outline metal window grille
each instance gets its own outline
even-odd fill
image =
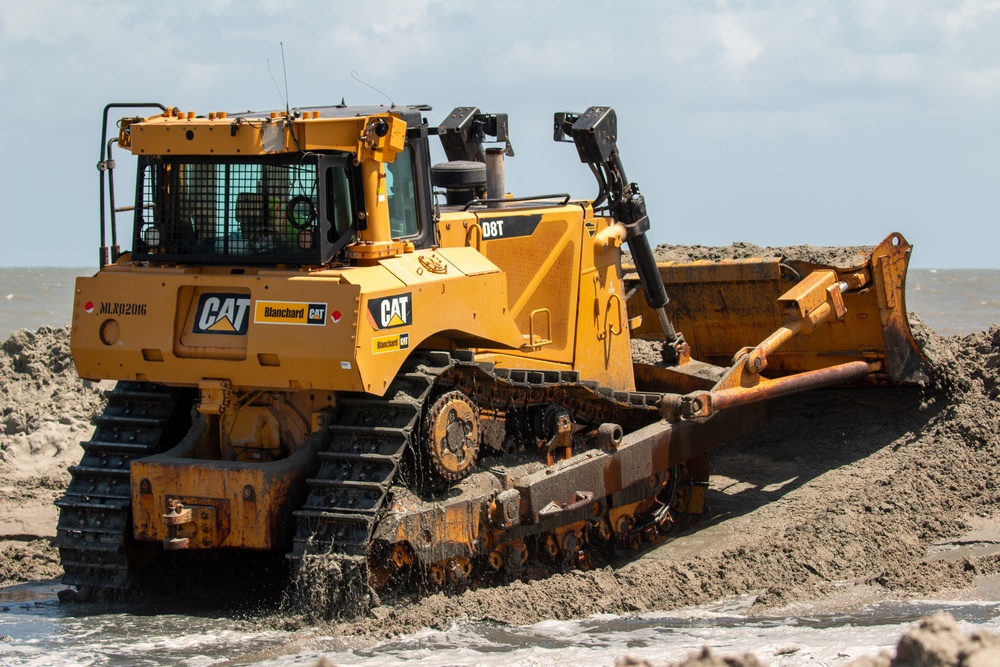
[[[150,161],[142,169],[141,200],[137,213],[134,253],[141,258],[192,261],[311,262],[318,256],[319,200],[316,163],[270,164],[243,162],[202,162]]]

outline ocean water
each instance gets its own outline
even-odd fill
[[[945,270],[923,269],[909,271],[907,277],[906,300],[908,310],[917,313],[925,322],[942,335],[963,335],[986,329],[992,324],[1000,324],[1000,270]]]
[[[382,667],[390,665],[514,667],[592,665],[612,665],[624,655],[646,659],[655,665],[681,660],[707,646],[718,655],[753,653],[766,664],[778,667],[805,665],[839,665],[895,647],[898,637],[923,616],[942,610],[953,615],[966,633],[979,627],[995,630],[1000,622],[1000,602],[891,601],[862,607],[849,614],[822,614],[776,617],[748,615],[752,597],[732,599],[708,606],[625,617],[607,615],[572,621],[548,621],[515,628],[487,622],[457,621],[443,630],[425,630],[394,639],[379,641],[328,635],[319,629],[261,630],[254,621],[210,614],[138,613],[100,609],[66,608],[53,598],[54,586],[35,585],[32,591],[19,587],[16,603],[8,598],[12,589],[0,589],[0,664],[7,666],[67,665],[138,666],[182,665],[193,667],[252,665],[260,667],[313,666],[323,657],[331,664]]]
[[[83,268],[61,268],[41,267],[37,268],[0,268],[0,340],[5,340],[12,332],[22,328],[34,330],[41,326],[63,326],[70,324],[75,280],[79,276],[91,275],[96,271]]]
[[[908,310],[916,312],[926,323],[942,335],[963,335],[988,328],[992,323],[1000,323],[1000,270],[956,269],[915,269],[908,272],[906,300]],[[0,268],[0,340],[4,340],[14,331],[21,328],[36,329],[40,326],[61,326],[70,324],[73,299],[74,281],[77,276],[91,275],[96,271],[86,268]]]
[[[337,665],[477,665],[501,667],[548,665],[611,665],[622,655],[633,655],[657,664],[680,660],[707,645],[721,655],[752,652],[769,665],[840,665],[894,646],[900,634],[921,617],[935,611],[949,611],[965,629],[1000,627],[1000,602],[901,601],[860,607],[849,614],[764,617],[750,613],[751,598],[726,600],[713,605],[670,612],[623,617],[601,616],[575,621],[548,621],[530,626],[510,627],[491,623],[460,621],[443,630],[426,630],[388,641],[373,641],[324,635],[318,630],[260,630],[258,624],[220,612],[159,613],[62,606],[56,601],[57,581],[0,588],[0,666],[77,665],[185,665],[193,667],[216,665],[314,665],[321,656]],[[907,306],[940,334],[970,334],[1000,321],[1000,270],[912,270],[908,277]],[[18,329],[69,324],[75,278],[92,270],[56,268],[0,269],[0,341]]]

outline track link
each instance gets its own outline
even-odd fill
[[[54,546],[58,547],[64,571],[62,583],[77,587],[80,597],[87,599],[104,599],[122,597],[132,589],[135,583],[130,566],[131,508],[130,461],[157,453],[173,445],[189,427],[191,400],[183,390],[136,382],[119,382],[113,390],[106,393],[108,402],[102,414],[94,420],[96,428],[90,440],[80,443],[85,452],[79,465],[69,468],[72,478],[65,494],[55,503],[60,511]]]
[[[371,604],[372,594],[368,587],[367,557],[374,526],[385,507],[390,488],[398,473],[404,455],[411,444],[426,402],[437,379],[452,363],[449,355],[440,352],[411,357],[382,398],[359,394],[346,395],[340,402],[340,415],[337,423],[330,426],[333,436],[327,449],[319,454],[320,466],[315,478],[308,479],[309,494],[303,508],[295,512],[297,528],[291,559],[296,561],[295,592],[303,606],[314,613],[361,613]]]
[[[305,505],[295,513],[297,527],[293,551],[288,556],[296,563],[293,595],[299,608],[319,616],[363,614],[376,599],[369,585],[371,549],[374,529],[387,508],[393,483],[405,486],[414,480],[397,480],[407,448],[420,458],[419,423],[437,389],[459,388],[480,405],[516,408],[555,403],[565,406],[581,424],[614,421],[632,429],[657,419],[660,394],[616,391],[593,382],[580,381],[576,371],[523,371],[495,368],[493,364],[476,362],[470,352],[420,352],[408,361],[382,398],[360,393],[343,396],[330,446],[319,454],[320,466],[316,476],[308,481],[310,492]]]

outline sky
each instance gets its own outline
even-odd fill
[[[507,189],[516,195],[568,192],[579,198],[595,196],[595,180],[571,145],[552,142],[552,113],[609,104],[617,110],[621,153],[629,180],[637,182],[648,203],[651,243],[724,245],[738,240],[763,245],[875,245],[891,232],[901,232],[914,246],[912,266],[922,268],[1000,268],[1000,0],[852,0],[628,2],[594,0],[477,2],[454,0],[205,0],[191,2],[0,0],[0,155],[1,266],[97,266],[99,238],[99,156],[102,110],[108,102],[157,102],[197,112],[283,109],[282,45],[291,107],[332,104],[429,104],[428,121],[435,126],[456,106],[477,106],[486,113],[508,113],[514,156],[506,162]],[[133,167],[123,151],[117,151],[121,188],[131,187]],[[129,239],[130,219],[119,217],[119,235]]]

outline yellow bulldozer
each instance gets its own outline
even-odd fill
[[[118,381],[61,499],[57,538],[66,582],[87,598],[117,597],[191,579],[214,563],[238,564],[265,553],[286,562],[296,594],[336,611],[361,612],[387,591],[468,586],[571,567],[587,568],[619,549],[633,548],[689,525],[705,508],[708,451],[766,422],[768,398],[835,384],[921,382],[928,371],[907,324],[903,290],[911,246],[897,233],[845,268],[779,257],[711,262],[657,263],[646,236],[650,221],[638,186],[627,179],[617,144],[617,117],[609,106],[554,115],[554,139],[570,143],[598,181],[597,197],[577,200],[568,194],[510,195],[504,183],[505,157],[512,156],[507,115],[457,107],[436,127],[429,126],[426,106],[354,107],[342,105],[273,112],[198,114],[160,105],[108,104],[102,134],[100,271],[76,282],[71,349],[81,378]],[[112,146],[137,156],[135,200],[116,208]],[[149,106],[153,115],[121,117],[116,138],[107,136],[112,109]],[[114,215],[132,216],[131,251],[120,250]],[[430,137],[439,139],[448,161],[431,166]]]

